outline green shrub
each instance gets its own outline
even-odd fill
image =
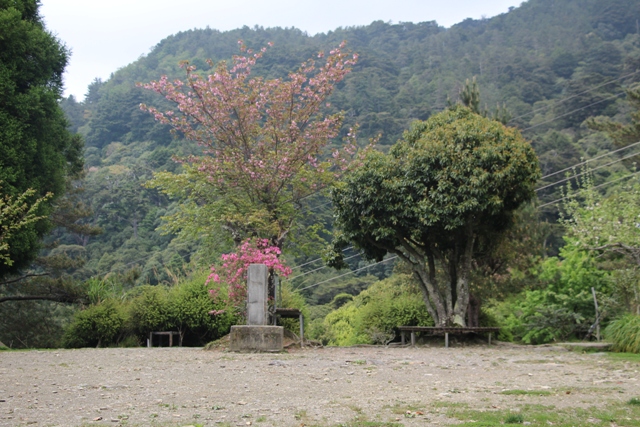
[[[359,344],[369,344],[372,342],[362,329],[358,316],[358,308],[353,302],[345,305],[339,309],[328,314],[324,320],[325,334],[323,341],[329,345],[342,346],[347,346]]]
[[[538,266],[535,272],[540,288],[527,290],[504,301],[490,303],[485,311],[497,320],[501,329],[499,340],[520,341],[531,344],[539,344],[571,338],[582,338],[595,319],[595,314],[591,290],[592,286],[602,295],[610,294],[611,281],[608,273],[599,267],[593,254],[581,249],[578,242],[567,239],[567,244],[560,250],[560,257],[548,258]]]
[[[123,333],[125,322],[125,314],[122,306],[116,301],[112,300],[108,300],[95,305],[93,305],[75,314],[73,322],[66,329],[63,338],[63,345],[68,348],[90,347],[105,346],[116,344],[123,337]]]
[[[170,330],[173,325],[171,315],[172,308],[169,303],[167,287],[159,286],[144,285],[133,289],[128,296],[131,298],[128,309],[128,329],[142,342],[146,342],[149,332]]]
[[[640,353],[640,316],[631,314],[629,314],[614,321],[608,325],[604,332],[605,337],[613,343],[611,350],[617,352]]]
[[[397,274],[389,278],[375,283],[348,302],[326,316],[324,323],[324,334],[323,341],[330,345],[381,344],[386,344],[396,338],[397,326],[428,326],[433,324],[420,293],[411,279],[411,275]]]
[[[196,275],[170,289],[168,294],[169,308],[167,326],[173,329],[177,329],[184,337],[184,345],[202,346],[229,333],[230,328],[237,320],[233,310],[226,310],[226,301],[220,296],[212,297],[206,284],[206,275]],[[218,314],[210,314],[213,310]],[[224,292],[217,291],[218,295]]]
[[[359,296],[364,303],[360,310],[360,324],[373,344],[386,344],[395,338],[398,326],[432,326],[433,322],[428,314],[423,298],[410,276],[398,274],[376,283],[366,290]]]
[[[594,316],[593,303],[590,293],[582,292],[572,296],[546,289],[542,290],[526,291],[501,302],[494,302],[483,309],[486,313],[494,318],[501,330],[498,339],[506,341],[519,341],[529,344],[539,344],[564,340],[573,336],[578,336],[587,329]],[[591,318],[585,317],[589,315],[578,308],[584,305],[587,301],[591,303]]]

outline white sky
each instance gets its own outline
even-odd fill
[[[79,101],[83,99],[88,85],[97,77],[107,80],[111,73],[145,55],[161,40],[180,31],[208,27],[224,31],[246,26],[281,27],[296,27],[312,35],[342,26],[367,25],[376,20],[396,22],[411,22],[436,21],[446,28],[467,18],[491,17],[508,11],[509,6],[518,6],[522,0],[263,0],[114,0],[107,1],[89,0],[41,0],[40,12],[48,30],[57,35],[73,52],[65,74],[65,95],[73,94]]]

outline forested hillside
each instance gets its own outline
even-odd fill
[[[161,97],[136,85],[166,76],[184,78],[178,62],[187,60],[205,73],[210,67],[205,60],[224,61],[238,53],[238,40],[256,50],[273,42],[254,70],[264,77],[284,77],[306,60],[345,41],[349,50],[360,55],[357,64],[332,95],[328,113],[343,111],[346,119],[340,136],[345,136],[351,126],[358,125],[361,145],[380,134],[377,147],[386,152],[416,119],[424,120],[457,102],[465,81],[475,78],[480,92],[480,108],[492,116],[496,110],[505,123],[519,128],[538,154],[543,177],[538,188],[561,180],[564,174],[548,175],[616,148],[611,138],[585,124],[589,117],[604,116],[627,123],[631,109],[624,92],[640,81],[640,3],[634,0],[529,0],[508,12],[490,19],[468,19],[447,29],[434,22],[392,24],[378,21],[362,27],[341,28],[312,37],[296,29],[246,27],[224,33],[210,28],[190,30],[169,36],[135,62],[114,72],[107,81],[96,80],[89,86],[84,100],[64,99],[62,104],[73,130],[85,138],[85,178],[75,183],[75,200],[91,210],[79,223],[100,227],[102,234],[57,229],[48,239],[83,253],[86,263],[71,273],[79,280],[110,275],[126,286],[175,282],[187,269],[210,264],[233,246],[229,236],[222,231],[216,235],[194,233],[177,235],[174,230],[163,229],[162,217],[176,212],[176,202],[144,184],[158,171],[179,171],[181,167],[172,157],[199,153],[200,147],[175,135],[138,106],[142,103],[170,107]],[[519,233],[531,240],[509,254],[526,269],[522,253],[535,249],[535,257],[555,256],[562,245],[562,228],[556,225],[559,204],[546,204],[563,197],[560,184],[538,191],[541,208],[524,210]],[[355,295],[379,278],[389,277],[393,266],[389,263],[363,269],[357,274],[304,291],[312,305],[330,304],[340,292]],[[330,241],[331,207],[326,193],[319,192],[300,207],[305,217],[300,228],[317,227],[319,236]],[[300,264],[317,259],[324,242],[303,240],[302,233],[284,248],[289,263]],[[594,185],[621,177],[632,168],[631,159],[594,170]],[[318,261],[298,269],[312,273],[293,281],[300,289],[338,274],[327,269],[311,272],[322,265]],[[629,150],[591,163],[592,169],[633,153]],[[348,261],[353,269],[368,265],[355,256]],[[342,304],[319,308],[316,317]]]
[[[89,221],[104,228],[103,235],[86,240],[77,235],[75,242],[87,247],[91,275],[137,268],[141,274],[139,281],[155,283],[167,279],[165,268],[174,269],[190,259],[199,243],[197,239],[180,243],[156,230],[171,204],[163,196],[141,186],[154,171],[178,169],[171,156],[188,154],[198,149],[181,140],[172,138],[167,128],[139,109],[139,103],[159,103],[152,92],[136,87],[136,83],[158,79],[162,74],[182,78],[179,61],[186,60],[203,71],[209,68],[205,60],[222,61],[238,53],[238,39],[255,49],[275,43],[255,69],[267,77],[283,76],[320,50],[331,48],[346,39],[348,48],[360,55],[358,64],[332,97],[332,109],[346,112],[345,130],[357,122],[362,141],[381,133],[380,145],[392,145],[414,119],[425,119],[456,101],[463,82],[475,76],[480,90],[482,107],[492,110],[504,104],[512,117],[508,124],[520,127],[532,142],[541,160],[543,175],[554,172],[610,147],[609,140],[580,126],[587,117],[601,115],[625,117],[622,89],[639,80],[640,56],[637,22],[640,6],[632,0],[573,0],[569,1],[531,0],[503,15],[483,20],[468,19],[446,30],[435,22],[389,24],[379,21],[364,27],[341,28],[311,37],[296,29],[244,28],[223,33],[212,29],[191,30],[167,37],[139,60],[115,72],[107,82],[94,81],[83,102],[68,98],[63,104],[74,126],[86,139],[85,163],[88,169],[84,197],[94,211]],[[553,199],[553,189],[540,196]],[[602,174],[614,173],[614,167]]]

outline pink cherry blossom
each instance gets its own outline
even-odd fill
[[[250,264],[264,264],[268,267],[269,271],[287,277],[291,274],[292,270],[283,263],[279,256],[282,252],[279,248],[270,245],[268,239],[248,239],[241,244],[236,252],[222,255],[221,258],[222,264],[219,266],[212,266],[207,282],[227,283],[228,289],[228,293],[231,304],[238,309],[242,308],[246,300],[246,291],[247,271]]]

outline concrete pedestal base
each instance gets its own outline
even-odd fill
[[[237,325],[231,327],[230,342],[230,350],[240,352],[278,352],[283,350],[283,332],[284,328],[280,326]]]

